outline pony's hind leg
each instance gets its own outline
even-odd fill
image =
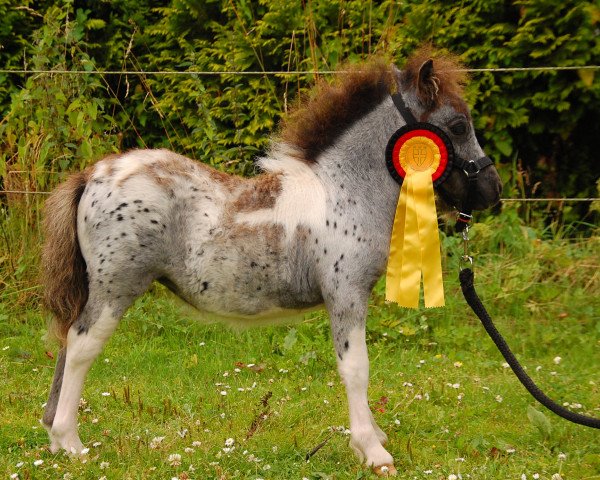
[[[50,433],[55,416],[63,380],[66,355],[66,348],[63,348],[59,351],[54,374],[52,384],[42,420],[42,424],[48,432],[51,438],[51,443],[50,448],[51,452],[55,453],[60,449],[60,445],[53,439]]]
[[[351,439],[350,444],[360,458],[368,465],[373,467],[376,473],[386,475],[394,475],[396,470],[393,464],[393,458],[382,445],[387,439],[386,435],[376,424],[369,407],[367,394],[369,375],[369,362],[365,337],[366,301],[364,306],[355,307],[359,302],[351,303],[347,299],[329,308],[334,344],[337,356],[338,370],[346,389],[349,408]]]
[[[64,363],[59,359],[55,376],[43,420],[49,434],[51,442],[51,451],[55,452],[62,448],[71,453],[80,453],[83,447],[77,432],[77,413],[84,381],[91,364],[101,351],[104,345],[117,326],[122,313],[114,311],[107,303],[101,304],[89,300],[80,317],[73,325],[68,332],[66,348],[62,350],[60,355],[64,355]],[[56,394],[59,389],[60,395]]]

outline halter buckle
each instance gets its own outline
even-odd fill
[[[472,160],[465,162],[463,166],[463,171],[467,176],[470,179],[476,177],[480,170],[476,161]]]

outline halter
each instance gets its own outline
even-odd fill
[[[406,125],[402,127],[393,134],[388,143],[386,150],[386,164],[391,175],[400,185],[404,177],[404,171],[398,157],[398,150],[410,138],[418,135],[429,139],[435,143],[440,150],[441,156],[439,166],[432,176],[434,187],[437,187],[447,179],[453,167],[458,168],[466,175],[468,182],[468,189],[466,201],[462,204],[458,214],[457,222],[455,229],[460,232],[466,227],[472,218],[472,212],[477,193],[477,177],[480,171],[494,164],[489,157],[485,156],[475,160],[466,160],[455,154],[452,142],[442,129],[428,122],[418,122],[413,114],[406,104],[400,92],[391,95],[392,100],[406,123]],[[439,192],[444,196],[444,192]]]

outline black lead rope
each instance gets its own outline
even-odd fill
[[[600,429],[600,419],[587,416],[571,411],[558,404],[544,394],[527,374],[511,351],[503,337],[496,328],[476,292],[474,286],[474,278],[473,271],[469,268],[464,268],[459,275],[462,292],[467,302],[482,323],[487,332],[515,374],[523,385],[536,400],[554,413],[571,422],[593,428]]]

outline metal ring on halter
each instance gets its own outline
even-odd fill
[[[459,270],[461,271],[468,267],[470,267],[469,268],[473,266],[473,257],[468,255],[462,255],[460,258],[459,266]]]

